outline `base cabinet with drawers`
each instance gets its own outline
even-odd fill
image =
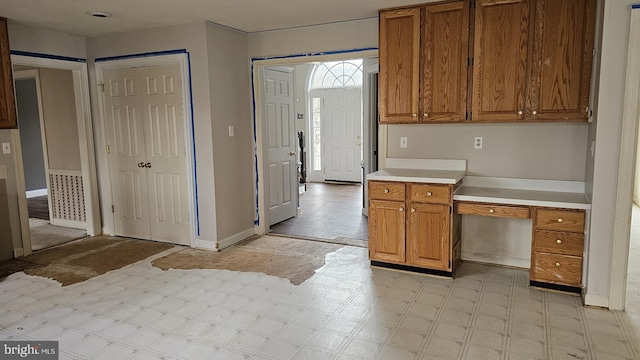
[[[565,290],[577,292],[581,290],[584,244],[585,211],[564,209],[546,208],[535,208],[533,214],[533,228],[532,255],[530,273],[530,280],[532,285],[556,284],[559,290]]]
[[[440,275],[452,275],[460,257],[460,221],[455,222],[453,211],[453,185],[374,181],[369,181],[369,257],[373,265],[394,267],[399,269],[423,271],[431,270]]]

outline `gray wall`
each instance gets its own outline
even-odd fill
[[[40,124],[36,84],[35,78],[29,79],[20,79],[15,81],[15,86],[17,109],[23,161],[24,168],[25,184],[27,191],[47,188],[47,184],[42,143],[42,136]]]

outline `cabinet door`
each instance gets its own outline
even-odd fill
[[[10,58],[10,52],[7,27],[7,22],[6,18],[0,18],[0,129],[17,128],[17,117],[15,103],[14,91],[12,73],[12,68]]]
[[[469,2],[458,1],[458,2],[424,6],[424,24],[423,28],[421,60],[422,71],[421,88],[422,110],[422,121],[431,122],[457,122],[466,120],[467,100],[467,87],[469,8]]]
[[[370,260],[375,260],[398,263],[405,263],[405,203],[394,201],[371,200],[369,210],[369,238]]]
[[[379,95],[380,123],[409,122],[418,122],[419,72],[420,20],[420,7],[407,9],[384,11],[380,13],[379,35],[380,39],[379,58],[380,73],[379,80]]]
[[[407,235],[407,264],[410,265],[445,271],[451,270],[450,255],[451,248],[450,235],[450,207],[445,205],[424,204],[412,203],[409,215]]]
[[[529,0],[477,0],[475,12],[472,121],[511,122],[524,119],[526,89],[527,61],[529,42],[530,10]]]
[[[537,0],[535,12],[532,71],[530,79],[531,91],[527,114],[528,119],[540,121],[588,121],[588,113],[595,17],[595,0]]]

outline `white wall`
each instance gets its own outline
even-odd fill
[[[9,19],[8,24],[9,41],[11,50],[16,50],[35,53],[61,56],[85,59],[86,55],[85,38],[80,36],[70,35],[58,32],[43,30],[30,27],[24,26]]]
[[[209,66],[207,58],[206,24],[202,22],[177,26],[166,27],[129,33],[124,33],[87,38],[87,57],[89,72],[96,147],[98,174],[99,179],[107,179],[104,135],[97,99],[99,95],[95,77],[94,59],[98,58],[182,49],[186,49],[190,55],[191,77],[195,134],[196,162],[197,166],[198,202],[200,234],[197,238],[203,241],[215,242],[217,238],[215,215],[215,195],[214,180],[211,102],[209,86]],[[110,214],[110,200],[103,197],[106,191],[104,182],[100,182],[102,203],[101,204],[102,214]]]
[[[590,124],[588,144],[595,139],[595,156],[593,157],[587,152],[587,169],[586,174],[587,192],[592,193],[592,205],[588,262],[589,266],[587,280],[587,300],[594,299],[600,304],[607,304],[609,296],[612,250],[616,201],[619,149],[621,135],[627,52],[628,48],[631,5],[638,2],[637,0],[602,0],[599,19],[602,25],[601,32],[596,32],[601,38],[601,46],[598,50],[596,58],[596,78],[594,110],[594,121]]]

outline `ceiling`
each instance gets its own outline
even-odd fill
[[[247,32],[255,32],[377,17],[379,9],[428,2],[435,0],[198,0],[111,0],[107,1],[87,0],[0,0],[0,15],[23,25],[81,36],[94,36],[119,32],[126,32],[163,26],[205,21],[209,21]],[[86,14],[90,11],[103,11],[114,15],[109,18],[96,18]]]

